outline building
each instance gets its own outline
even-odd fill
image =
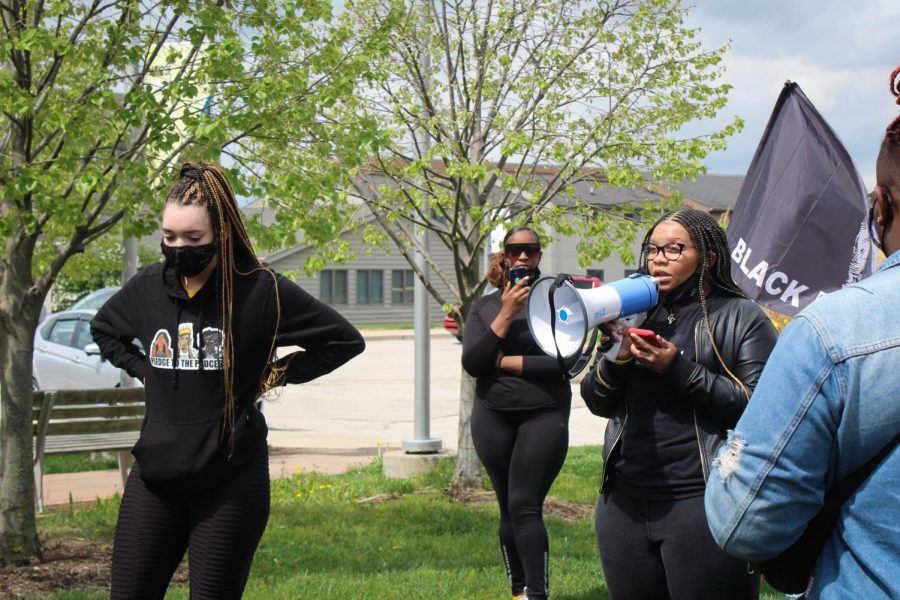
[[[400,253],[385,254],[361,241],[359,231],[347,231],[342,236],[352,248],[358,258],[345,264],[330,264],[316,276],[310,277],[302,271],[307,257],[315,253],[315,249],[302,243],[262,257],[265,263],[280,272],[300,273],[295,279],[298,284],[313,295],[334,307],[355,324],[383,323],[412,324],[414,273]],[[619,188],[586,180],[575,185],[577,194],[587,202],[603,206],[650,198],[670,197],[674,191],[681,192],[683,205],[723,215],[736,204],[743,180],[742,176],[707,175],[666,189],[658,189],[651,186],[638,190]],[[550,234],[551,242],[545,245],[541,268],[544,274],[558,273],[585,274],[609,281],[623,278],[636,270],[637,264],[626,264],[614,255],[583,268],[578,265],[577,239]],[[452,270],[452,257],[449,250],[431,238],[430,249],[436,262]],[[430,303],[430,319],[437,324],[443,318],[444,310],[433,298]],[[449,288],[436,278],[434,286],[449,298]],[[247,211],[265,211],[264,205],[255,202]],[[636,239],[632,249],[636,260],[641,239]]]

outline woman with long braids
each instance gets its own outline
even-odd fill
[[[492,481],[500,510],[499,538],[501,551],[513,597],[518,600],[547,598],[549,594],[549,543],[542,516],[543,502],[566,457],[568,445],[568,422],[571,404],[571,387],[554,357],[543,354],[531,334],[524,315],[530,285],[540,274],[538,267],[542,255],[539,235],[528,227],[516,227],[506,233],[502,251],[493,255],[488,280],[498,290],[477,300],[467,317],[463,337],[462,363],[467,372],[476,378],[476,396],[471,419],[471,429],[474,446]]]
[[[600,357],[581,384],[581,394],[592,413],[610,419],[606,429],[600,494],[595,513],[596,538],[607,585],[613,600],[724,598],[735,600],[759,597],[759,579],[747,572],[746,563],[726,555],[717,547],[706,524],[703,495],[713,456],[745,408],[778,334],[760,308],[746,298],[731,278],[728,246],[725,232],[708,213],[685,208],[662,217],[646,232],[641,251],[641,269],[658,280],[661,301],[640,327],[655,332],[655,336],[624,335],[616,360]]]
[[[255,408],[258,397],[275,386],[310,381],[337,368],[365,349],[361,336],[341,315],[261,264],[251,246],[231,187],[219,166],[203,163],[183,165],[179,179],[166,198],[162,220],[164,261],[141,271],[103,306],[92,322],[92,333],[107,360],[145,382],[146,417],[133,453],[136,460],[125,487],[114,539],[111,599],[163,598],[173,572],[188,549],[191,598],[240,599],[269,513],[269,480],[265,417]],[[301,350],[276,359],[277,346],[300,346]],[[134,341],[153,350],[146,356]]]

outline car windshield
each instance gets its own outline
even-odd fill
[[[74,303],[68,310],[99,310],[104,303],[120,288],[115,287],[113,288],[106,288],[92,292],[83,297]]]

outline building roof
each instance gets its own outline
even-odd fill
[[[674,190],[681,192],[686,205],[715,212],[722,212],[735,206],[744,180],[744,176],[728,175],[703,175],[694,180],[664,186],[648,182],[634,188],[626,188],[613,186],[598,180],[585,179],[574,183],[575,191],[581,199],[589,204],[612,206],[628,203],[640,203],[646,200],[656,201],[661,197],[669,197]],[[272,253],[261,258],[268,262],[280,260],[303,250],[309,245],[302,242],[302,237],[298,232],[298,244]],[[265,200],[258,200],[246,206],[244,210],[249,213],[261,213],[263,223],[271,222],[273,215]],[[397,185],[380,174],[371,173],[363,176],[377,185]],[[535,174],[535,179],[551,178],[554,173],[541,171]],[[503,193],[500,189],[494,193]]]
[[[686,181],[670,186],[682,193],[687,200],[692,200],[710,209],[721,211],[731,209],[735,207],[745,176],[735,175],[704,175],[693,181]]]

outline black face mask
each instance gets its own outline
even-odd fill
[[[216,243],[193,246],[172,247],[162,242],[161,247],[165,260],[166,266],[174,268],[178,274],[187,277],[194,277],[204,270],[216,255]]]

